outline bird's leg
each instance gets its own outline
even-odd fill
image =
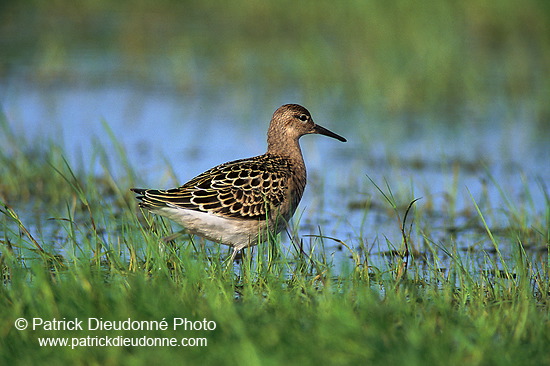
[[[230,259],[230,263],[234,262],[237,254],[238,253],[240,249],[237,247],[233,247],[233,251],[231,256]]]

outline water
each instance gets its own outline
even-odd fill
[[[422,197],[417,203],[429,217],[431,235],[442,245],[450,244],[449,226],[467,226],[469,220],[476,220],[472,198],[483,208],[491,211],[487,218],[492,229],[510,227],[508,200],[519,208],[526,204],[528,194],[532,196],[531,208],[543,216],[545,207],[542,182],[548,182],[550,154],[546,139],[535,127],[527,110],[517,109],[512,115],[505,105],[497,103],[485,122],[462,117],[454,124],[417,120],[378,121],[373,117],[352,113],[347,117],[319,108],[319,113],[310,107],[315,121],[348,139],[346,144],[321,136],[304,136],[301,142],[308,170],[308,187],[297,213],[300,217],[299,236],[322,234],[342,240],[352,247],[370,250],[372,255],[394,249],[388,242],[399,248],[401,235],[396,217],[366,174],[387,192],[386,181],[397,197],[401,214],[412,199]],[[0,96],[0,102],[9,124],[18,133],[33,139],[48,138],[63,147],[72,165],[90,160],[98,141],[113,155],[117,154],[106,133],[104,123],[109,125],[121,146],[126,150],[131,165],[137,168],[140,185],[153,188],[170,188],[221,162],[262,154],[265,150],[265,136],[271,114],[280,104],[297,100],[283,100],[278,104],[258,106],[256,113],[245,111],[230,98],[213,102],[200,95],[189,96],[173,91],[163,91],[119,85],[108,85],[92,88],[84,86],[66,85],[44,88],[39,85],[11,80]],[[459,246],[490,250],[493,246],[479,226],[461,230],[453,238]],[[336,241],[326,240],[326,251],[340,260],[349,254]],[[416,228],[411,237],[416,244],[422,246],[422,228]],[[449,219],[449,209],[453,204],[456,217]],[[169,166],[173,168],[178,180],[172,178]]]

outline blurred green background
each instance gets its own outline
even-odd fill
[[[376,115],[397,116],[416,114],[438,116],[441,120],[452,121],[454,116],[469,110],[485,111],[494,108],[496,101],[507,103],[512,108],[528,108],[532,113],[532,121],[544,130],[550,123],[550,2],[542,0],[512,1],[467,0],[463,1],[353,1],[339,2],[320,0],[266,2],[257,0],[223,2],[208,0],[199,2],[162,0],[156,1],[35,1],[4,1],[0,7],[0,79],[15,77],[46,83],[70,83],[94,85],[117,82],[140,84],[144,87],[170,88],[187,93],[212,96],[230,94],[245,107],[285,95],[295,96],[307,105],[328,105],[332,108]]]

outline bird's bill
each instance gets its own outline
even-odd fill
[[[323,135],[334,138],[340,141],[344,142],[348,141],[345,138],[323,127],[319,125],[315,125],[314,129],[314,133],[320,134]]]

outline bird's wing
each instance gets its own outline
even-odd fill
[[[262,155],[254,158],[234,161],[217,166],[199,175],[183,185],[177,188],[166,190],[133,190],[140,195],[141,205],[146,208],[151,208],[167,206],[176,207],[217,214],[228,217],[266,220],[268,210],[277,208],[284,201],[287,194],[289,181],[291,173],[291,162],[287,158]]]

